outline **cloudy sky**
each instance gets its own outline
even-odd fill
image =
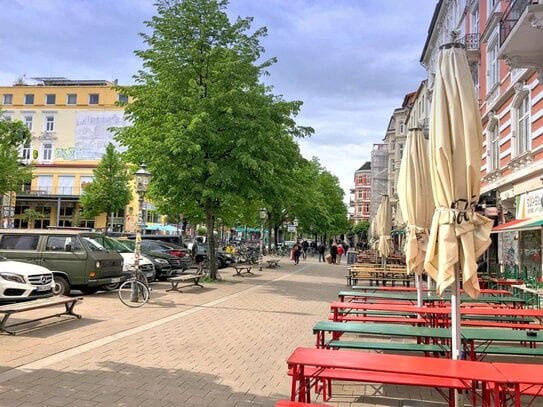
[[[266,50],[265,58],[277,57],[279,62],[269,69],[271,76],[264,80],[287,100],[300,100],[305,103],[297,120],[299,124],[313,127],[316,133],[309,139],[300,141],[302,154],[307,158],[318,157],[322,165],[339,178],[347,202],[349,189],[353,186],[353,174],[370,156],[372,145],[382,141],[393,110],[401,105],[404,95],[415,90],[426,74],[419,62],[436,0],[230,0],[228,11],[230,16],[254,17],[253,28],[268,27],[268,36],[261,41]],[[140,60],[134,56],[133,51],[144,47],[138,33],[147,30],[144,24],[155,12],[152,0],[0,0],[0,85],[11,85],[18,77],[62,76],[71,79],[118,79],[121,84],[133,83],[132,76],[140,66]]]

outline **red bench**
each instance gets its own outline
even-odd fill
[[[289,400],[279,400],[275,405],[275,407],[327,407],[327,406],[320,404],[307,403],[291,401]]]

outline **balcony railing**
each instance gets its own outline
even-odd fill
[[[475,33],[473,34],[466,34],[462,41],[466,48],[466,51],[479,51],[480,47],[480,35],[479,33]]]
[[[40,196],[49,195],[77,196],[81,195],[82,188],[78,187],[61,187],[43,186],[39,186],[35,189],[31,189],[29,186],[25,186],[22,191],[24,194]]]
[[[524,11],[529,5],[533,3],[533,0],[513,0],[504,15],[500,23],[500,46],[503,45],[505,41],[511,32],[522,15]]]

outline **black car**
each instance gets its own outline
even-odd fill
[[[183,271],[191,267],[192,263],[192,258],[189,250],[181,246],[170,243],[160,241],[142,240],[141,244],[142,250],[152,253],[167,255],[173,257],[168,257],[168,260],[174,269],[179,269]]]
[[[165,279],[183,271],[183,265],[178,257],[166,253],[148,250],[142,242],[141,249],[142,254],[143,254],[153,262],[156,272],[156,279],[161,280],[165,280]],[[135,249],[135,241],[131,240],[121,240],[121,242],[133,250]]]
[[[192,246],[192,256],[195,262],[198,263],[202,261],[203,259],[207,257],[207,244],[199,242],[194,242]],[[216,254],[217,260],[217,268],[224,268],[234,263],[235,263],[235,259],[231,254],[227,253],[223,250],[217,250]]]

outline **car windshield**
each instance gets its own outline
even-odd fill
[[[132,251],[135,249],[135,241],[127,240],[123,240],[118,242],[126,246]]]
[[[102,244],[92,237],[86,236],[82,236],[81,239],[86,248],[92,251],[105,251],[106,249]]]
[[[132,252],[132,251],[129,247],[122,243],[112,238],[105,236],[101,237],[103,238],[105,245],[108,249],[114,250],[121,253]]]

